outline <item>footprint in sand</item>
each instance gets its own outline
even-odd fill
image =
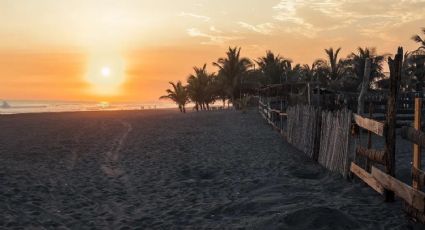
[[[132,130],[132,125],[129,123],[124,121],[120,121],[120,123],[124,126],[125,130],[121,135],[117,136],[115,140],[114,139],[114,144],[109,151],[105,152],[104,156],[105,156],[104,162],[101,166],[102,171],[107,175],[113,177],[117,177],[121,176],[126,173],[121,169],[118,163],[120,156],[120,152],[126,139],[128,135]]]

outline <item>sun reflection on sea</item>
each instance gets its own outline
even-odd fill
[[[106,101],[103,101],[99,103],[98,106],[103,109],[105,109],[109,107],[110,107],[110,103]]]

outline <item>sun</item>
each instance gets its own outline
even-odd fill
[[[101,75],[104,77],[109,77],[111,72],[111,71],[109,67],[102,67],[101,71]]]
[[[111,95],[118,94],[120,90],[120,86],[125,82],[125,67],[124,60],[118,55],[111,54],[107,55],[103,54],[98,54],[94,55],[91,55],[87,63],[87,69],[85,79],[91,86],[90,92],[99,95]]]

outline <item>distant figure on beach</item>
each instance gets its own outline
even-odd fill
[[[0,108],[6,109],[7,108],[11,108],[11,106],[5,101],[3,101],[2,106],[1,104]]]

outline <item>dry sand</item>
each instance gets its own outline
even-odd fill
[[[13,115],[0,117],[0,228],[11,229],[15,228],[56,229],[62,227],[72,229],[200,229],[204,228],[235,229],[239,228],[258,229],[422,229],[424,226],[412,224],[402,211],[400,202],[387,204],[371,189],[359,183],[352,183],[328,172],[282,140],[278,134],[265,124],[257,112],[251,110],[246,114],[233,111],[217,111],[182,114],[169,110],[157,111],[99,112]]]

